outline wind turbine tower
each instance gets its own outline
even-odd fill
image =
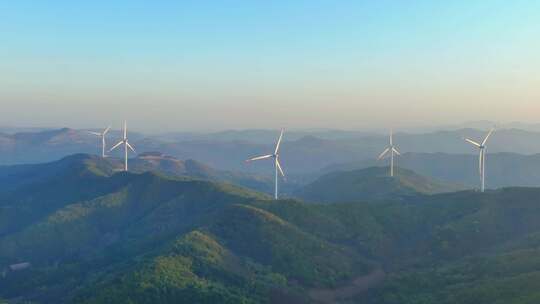
[[[248,162],[271,158],[273,158],[274,162],[275,176],[274,199],[278,200],[278,172],[285,179],[285,175],[280,164],[279,159],[279,151],[284,131],[283,129],[282,129],[279,137],[273,154],[270,154],[251,158],[245,161]]]
[[[486,144],[489,138],[495,129],[493,128],[492,128],[481,143],[479,143],[468,138],[464,138],[465,140],[466,141],[475,146],[479,149],[479,171],[481,186],[481,192],[485,192],[485,168],[486,148]]]
[[[101,132],[95,132],[89,131],[89,133],[100,137],[102,141],[102,157],[105,158],[106,156],[105,152],[106,146],[106,138],[105,140],[106,135],[109,131],[111,127],[110,126],[105,129],[105,130],[100,133]]]
[[[123,134],[123,138],[115,145],[109,150],[109,152],[115,149],[120,145],[124,145],[124,171],[128,171],[128,149],[129,149],[135,153],[136,153],[134,148],[129,144],[127,134],[127,123],[128,122],[124,121]]]
[[[384,158],[389,154],[390,154],[390,176],[393,177],[394,175],[394,154],[399,155],[397,156],[401,155],[400,153],[394,145],[393,142],[393,132],[391,129],[389,139],[389,146],[379,155],[378,160],[380,160]]]

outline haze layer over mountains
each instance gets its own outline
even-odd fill
[[[283,141],[281,161],[289,177],[284,190],[294,190],[297,184],[306,184],[331,171],[359,169],[375,166],[387,166],[386,161],[374,161],[380,150],[387,145],[387,134],[382,133],[330,130],[313,131],[286,131]],[[182,161],[192,159],[208,167],[237,174],[255,174],[262,178],[271,179],[272,164],[263,162],[246,165],[244,159],[272,149],[278,132],[271,130],[245,130],[210,133],[173,133],[156,135],[130,134],[130,140],[139,152],[159,153]],[[453,129],[421,133],[396,132],[393,139],[404,155],[396,160],[396,164],[426,176],[471,188],[477,186],[478,177],[476,170],[477,152],[461,138],[466,137],[480,139],[486,134],[484,130],[467,128],[457,130],[455,125]],[[498,129],[490,141],[487,153],[487,187],[495,188],[505,186],[534,186],[540,184],[540,164],[536,161],[540,156],[540,132],[535,132],[535,125],[522,125],[529,130],[513,129]],[[8,133],[0,133],[0,164],[6,165],[44,162],[53,161],[72,154],[80,153],[99,154],[99,139],[83,130],[65,129]],[[110,144],[120,137],[120,131],[112,130],[107,137]],[[112,157],[121,157],[120,153],[114,151]],[[472,125],[489,125],[485,122]]]

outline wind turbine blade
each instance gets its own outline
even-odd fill
[[[128,143],[130,142],[126,142],[126,144],[130,150],[131,149],[134,153],[136,153],[135,149]]]
[[[390,133],[390,140],[389,143],[390,141],[390,146],[394,145],[393,144],[393,131],[391,128]]]
[[[285,129],[281,129],[281,132],[278,140],[276,146],[274,154],[277,154],[279,150],[281,141],[283,136],[284,130]]]
[[[108,126],[102,133],[102,135],[106,135],[109,131],[111,128],[111,126]]]
[[[491,135],[493,133],[494,129],[492,128],[489,132],[485,138],[482,143],[482,146],[484,146]]]
[[[127,139],[127,121],[124,121],[123,136],[124,139]]]
[[[464,138],[464,140],[478,147],[482,146],[478,143],[474,141],[467,138]]]
[[[90,134],[92,134],[97,136],[101,136],[102,134],[97,132],[89,131],[87,132]]]
[[[285,175],[280,164],[278,159],[276,159],[276,165],[280,173],[284,178],[285,176]]]
[[[381,160],[390,150],[390,148],[386,148],[378,157],[378,160]]]
[[[273,157],[273,155],[271,154],[268,155],[260,156],[248,159],[248,160],[245,161],[248,162],[264,159],[265,159]]]
[[[392,147],[393,152],[394,152],[398,155],[402,155],[400,153],[396,148]]]
[[[119,142],[111,148],[110,147],[109,152],[115,149],[123,143],[123,141],[121,141]]]

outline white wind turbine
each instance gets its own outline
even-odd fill
[[[492,128],[481,143],[479,143],[467,138],[464,138],[465,140],[475,146],[479,149],[479,172],[481,183],[481,192],[484,192],[485,188],[485,163],[486,153],[485,155],[486,144],[488,139],[491,135],[495,129],[493,128]]]
[[[102,157],[105,158],[106,156],[105,152],[106,146],[106,138],[105,140],[106,135],[109,131],[111,127],[112,126],[110,126],[105,129],[105,130],[100,133],[101,132],[97,132],[89,131],[89,133],[100,137],[102,141]]]
[[[390,176],[393,177],[394,175],[394,154],[399,155],[397,156],[401,155],[400,153],[394,145],[393,142],[393,133],[391,130],[389,138],[389,146],[379,155],[378,160],[380,160],[384,158],[389,152],[390,154]]]
[[[127,123],[128,122],[124,121],[123,134],[123,138],[115,145],[109,150],[109,152],[113,150],[119,146],[123,144],[124,146],[124,171],[128,171],[128,148],[132,150],[135,154],[136,153],[133,147],[129,144],[127,134]]]
[[[278,140],[273,154],[270,154],[251,158],[245,161],[248,162],[265,159],[272,158],[274,159],[275,173],[275,182],[274,197],[277,201],[278,197],[278,170],[284,179],[285,176],[279,161],[279,151],[280,145],[283,135],[284,130],[282,129]]]

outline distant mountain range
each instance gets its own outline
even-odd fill
[[[194,160],[182,160],[157,152],[145,152],[129,160],[130,171],[135,173],[154,172],[162,175],[174,177],[187,177],[219,182],[230,183],[266,193],[273,193],[274,185],[274,178],[254,174],[221,170],[216,169]],[[6,189],[17,187],[20,179],[24,182],[38,180],[54,176],[59,171],[72,167],[76,168],[83,167],[94,170],[97,175],[110,176],[123,170],[123,161],[117,158],[103,158],[99,156],[87,154],[73,154],[55,162],[37,164],[0,166],[0,189]],[[293,180],[281,184],[283,193],[290,192],[298,186]]]
[[[140,153],[157,151],[181,159],[194,159],[217,169],[257,173],[272,175],[272,162],[262,162],[246,165],[244,160],[254,155],[272,151],[278,133],[273,131],[227,131],[225,136],[210,134],[166,139],[162,136],[144,136],[130,132],[130,141]],[[314,132],[285,134],[282,149],[282,161],[286,174],[290,177],[298,177],[310,173],[316,173],[326,167],[334,164],[365,161],[374,159],[388,143],[388,136],[340,131]],[[84,131],[65,128],[38,132],[27,132],[11,134],[0,134],[0,165],[36,163],[56,160],[65,156],[77,153],[97,154],[100,150],[99,138]],[[475,139],[482,138],[486,132],[473,129],[452,130],[421,134],[405,133],[396,132],[394,141],[401,152],[463,154],[476,154],[476,150],[461,138],[465,136]],[[517,153],[525,155],[540,153],[540,133],[511,129],[497,130],[488,143],[488,153]],[[112,131],[108,139],[109,147],[120,137],[117,131]],[[120,152],[114,150],[111,156],[120,156]]]
[[[290,139],[286,132],[282,149],[282,160],[286,173],[297,175],[315,172],[331,164],[369,160],[375,158],[388,143],[388,135],[370,135],[362,134],[356,137],[333,139],[326,139],[311,135],[306,136],[296,139]],[[190,158],[196,159],[217,168],[253,172],[272,172],[271,164],[260,163],[246,166],[243,161],[249,157],[272,150],[276,140],[277,132],[263,144],[243,139],[227,140],[201,139],[193,139],[188,141],[168,142],[161,142],[148,138],[136,144],[143,150],[160,151],[183,159]],[[463,140],[463,136],[477,139],[485,137],[485,131],[470,129],[463,129],[452,131],[440,131],[432,133],[420,134],[395,133],[394,141],[401,152],[464,154],[476,154],[476,150]],[[512,129],[510,130],[498,130],[492,137],[488,145],[488,153],[509,152],[507,153],[531,154],[540,153],[540,133]]]
[[[66,128],[33,132],[22,132],[10,134],[0,134],[0,165],[24,164],[45,162],[59,159],[72,154],[81,153],[99,153],[101,141],[97,136],[90,134],[86,131]],[[119,131],[111,131],[109,135],[109,145],[116,139],[120,137]],[[129,135],[133,140],[141,139],[141,135],[134,133]]]
[[[317,202],[333,203],[338,202],[362,202],[405,198],[424,194],[431,194],[447,192],[454,192],[465,188],[454,184],[443,182],[422,176],[410,170],[396,167],[394,177],[389,177],[389,169],[386,167],[368,167],[370,168],[348,171],[337,171],[324,175],[313,182],[299,189],[295,194],[299,197],[308,201]]]
[[[494,127],[501,129],[518,129],[527,131],[532,132],[540,132],[540,123],[515,122],[508,122],[504,123],[485,120],[481,120],[477,121],[472,121],[451,125],[434,126],[429,128],[415,128],[422,133],[433,131],[447,130],[468,129],[478,129],[486,131]]]
[[[478,155],[435,153],[406,153],[397,158],[396,162],[400,167],[409,169],[425,176],[474,188],[479,186]],[[486,157],[486,184],[488,188],[495,188],[515,186],[540,186],[540,154],[528,155],[524,155],[513,153],[498,153],[490,154],[488,153]],[[345,171],[357,169],[367,168],[375,165],[384,166],[385,161],[378,162],[373,160],[356,162],[332,165],[322,170],[319,174],[323,174],[336,171]]]
[[[137,155],[131,154],[137,172],[155,167],[158,171],[175,175],[185,175],[220,181],[227,181],[261,191],[270,193],[273,186],[273,162],[244,163],[246,158],[273,150],[274,140],[267,144],[261,144],[240,140],[231,141],[194,139],[187,141],[172,142],[153,137],[145,137],[139,134],[130,134],[131,142],[146,160],[139,164]],[[282,162],[287,177],[286,181],[280,181],[283,194],[290,195],[304,184],[310,183],[322,175],[335,171],[360,169],[375,166],[386,166],[385,161],[377,162],[373,159],[387,143],[387,136],[363,134],[356,138],[324,139],[313,136],[307,136],[294,140],[287,139],[287,132],[282,147]],[[477,169],[477,152],[459,137],[463,135],[475,138],[483,137],[485,132],[476,130],[462,130],[420,134],[396,133],[395,142],[404,155],[396,160],[400,167],[412,170],[424,176],[470,188],[477,187],[479,180]],[[510,186],[540,186],[540,154],[522,154],[540,149],[540,134],[516,130],[498,130],[488,145],[486,179],[487,187],[494,188]],[[98,154],[100,142],[99,138],[84,131],[65,128],[54,130],[8,134],[0,134],[0,164],[6,165],[51,162],[76,153]],[[269,135],[275,132],[253,130],[234,133],[229,138],[247,133],[250,137],[262,132]],[[108,138],[109,147],[121,135],[113,130]],[[159,163],[150,156],[155,153],[169,156],[160,158]],[[504,152],[495,152],[499,150],[514,150],[524,153]],[[120,152],[114,151],[112,158],[121,157]],[[414,149],[427,152],[405,152]],[[189,172],[191,168],[204,173]],[[453,153],[435,152],[441,150]]]
[[[186,177],[174,177],[148,172],[142,174],[117,172],[104,162],[88,155],[76,155],[54,163],[4,168],[0,191],[0,297],[10,303],[278,303],[378,303],[387,304],[410,303],[535,303],[540,291],[540,221],[540,188],[511,188],[481,193],[470,191],[428,195],[414,195],[374,202],[335,204],[316,204],[290,200],[271,201],[268,196],[230,185]],[[374,173],[384,174],[374,167]]]

